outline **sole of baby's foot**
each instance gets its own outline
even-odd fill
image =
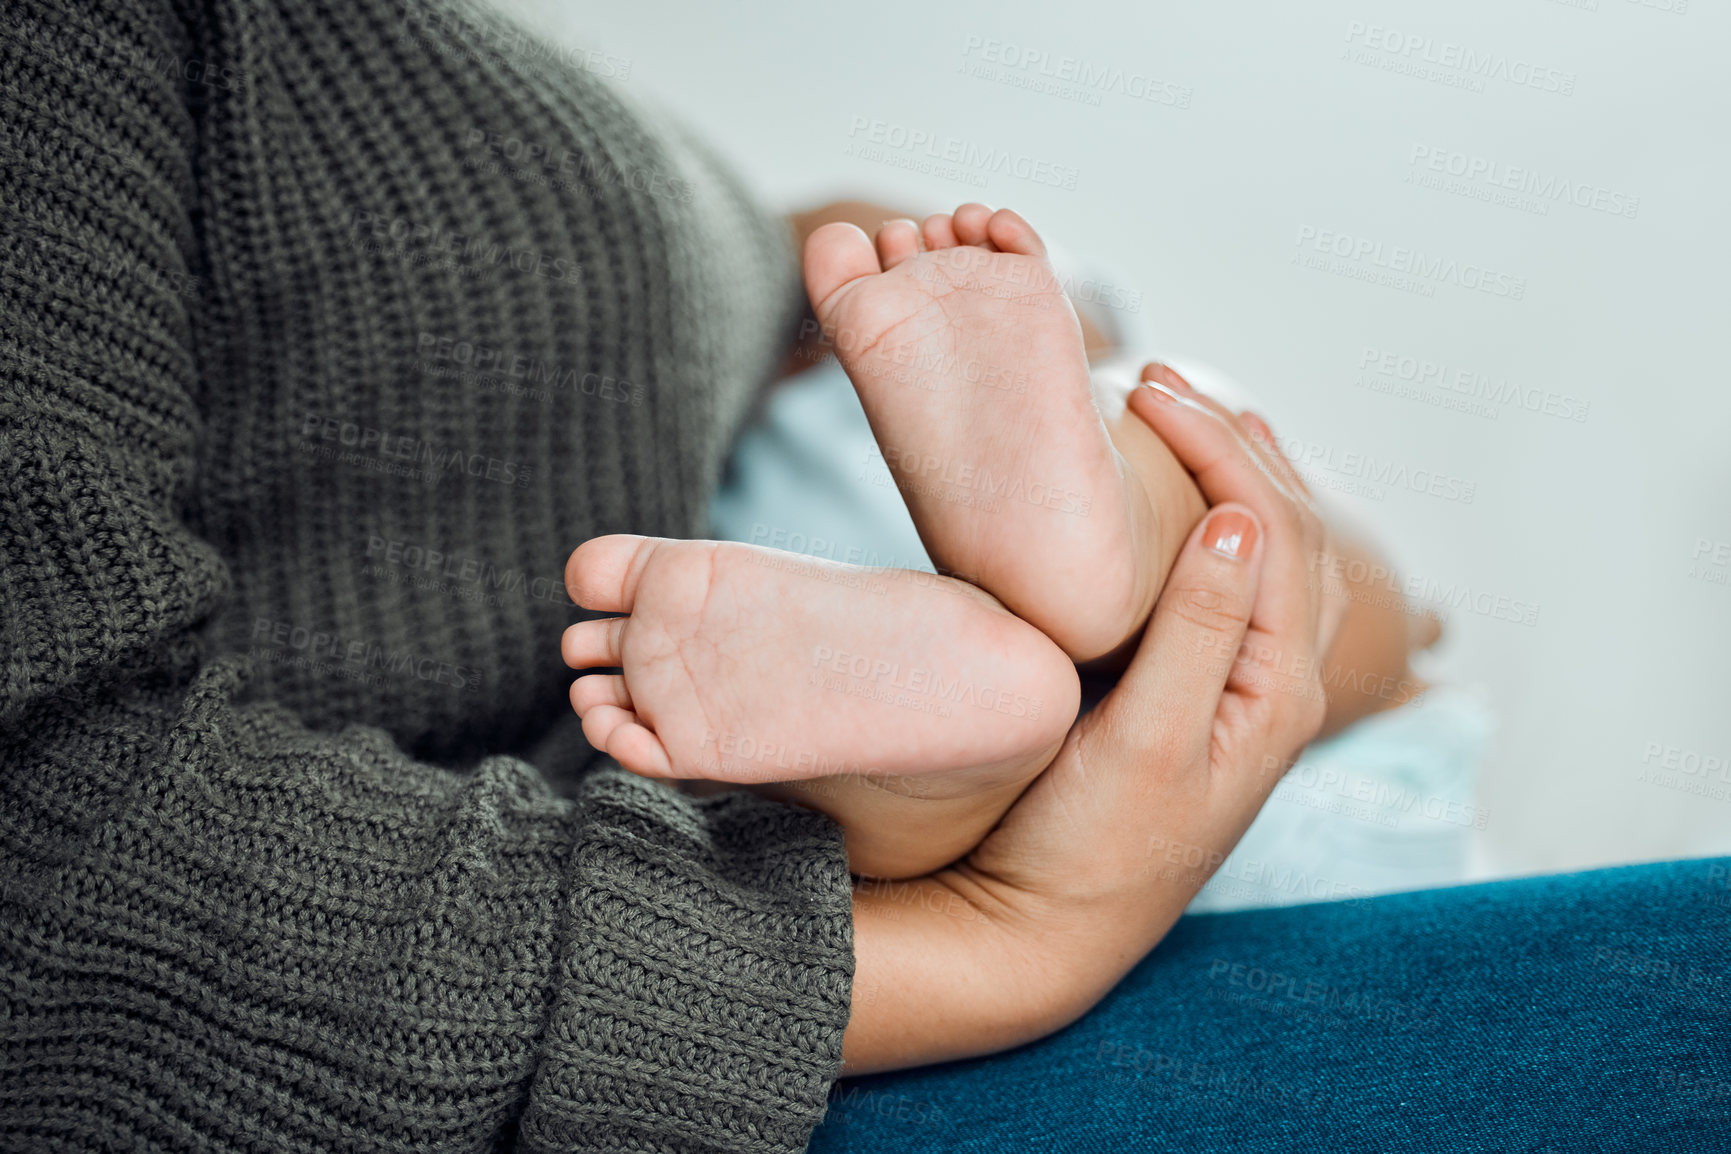
[[[614,535],[588,541],[573,553],[565,572],[569,594],[582,607],[623,616],[576,623],[562,637],[562,655],[572,669],[620,669],[578,677],[570,695],[589,741],[631,771],[650,777],[760,783],[838,776],[922,777],[928,798],[965,797],[1029,779],[1055,751],[1075,717],[1079,692],[1075,670],[1056,645],[978,590],[949,578],[909,571],[867,569],[741,544]]]
[[[934,560],[942,570],[966,576],[1048,635],[1079,664],[1112,652],[1139,632],[1159,591],[1143,559],[1155,550],[1159,527],[1146,491],[1115,448],[1093,400],[1081,329],[1035,231],[1017,213],[971,204],[923,222],[888,222],[873,243],[853,224],[831,224],[814,231],[804,251],[804,271],[811,302],[860,396],[886,463]]]

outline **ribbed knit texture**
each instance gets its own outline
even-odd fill
[[[381,1],[7,2],[0,24],[0,1142],[4,1150],[800,1150],[839,1067],[853,969],[848,880],[839,834],[827,818],[741,796],[699,805],[602,764],[555,789],[520,757],[569,716],[557,636],[576,615],[558,583],[564,557],[583,539],[610,531],[693,534],[730,437],[786,338],[798,292],[786,237],[695,144],[608,87],[609,59],[552,50],[487,14]]]

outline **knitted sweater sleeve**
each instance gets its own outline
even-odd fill
[[[198,462],[200,389],[189,320],[199,289],[197,135],[179,19],[118,9],[98,32],[22,5],[0,22],[0,706],[0,1148],[40,1150],[800,1150],[823,1111],[848,1013],[852,952],[846,861],[827,819],[741,795],[700,805],[613,769],[594,772],[571,797],[556,796],[529,764],[496,756],[463,773],[414,762],[376,728],[314,733],[286,708],[245,694],[246,659],[208,651],[202,630],[230,593],[225,559],[176,513]]]

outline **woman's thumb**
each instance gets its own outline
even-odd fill
[[[1247,507],[1230,503],[1212,509],[1190,536],[1173,567],[1139,647],[1119,683],[1100,708],[1129,713],[1120,725],[1111,717],[1113,732],[1125,736],[1140,734],[1180,740],[1187,749],[1208,742],[1224,687],[1250,623],[1261,566],[1262,528]]]

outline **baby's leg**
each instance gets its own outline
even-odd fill
[[[936,575],[850,566],[734,543],[676,541],[619,535],[594,539],[577,549],[567,566],[566,585],[581,606],[629,615],[575,624],[564,635],[562,654],[573,668],[615,667],[622,673],[583,676],[570,692],[590,742],[634,772],[653,777],[763,784],[821,778],[841,781],[809,790],[806,803],[834,813],[847,827],[859,870],[883,876],[916,876],[951,861],[982,838],[1014,798],[1055,754],[1075,716],[1079,691],[1074,668],[1047,638],[971,585]]]

